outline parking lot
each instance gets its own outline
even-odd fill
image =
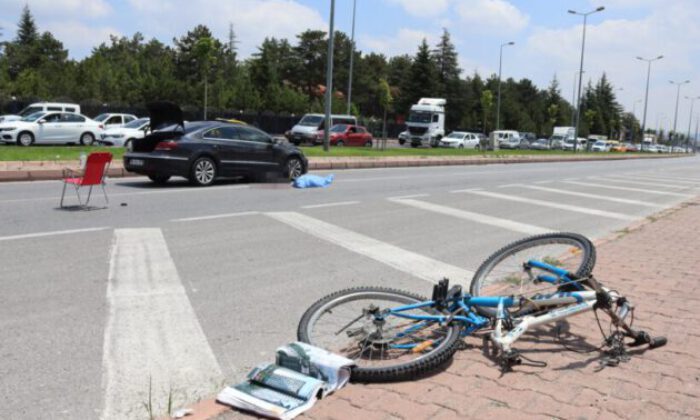
[[[270,360],[276,347],[295,338],[296,324],[303,311],[319,297],[341,288],[359,285],[387,285],[428,295],[434,282],[445,276],[465,285],[481,261],[504,244],[528,235],[553,230],[575,231],[596,238],[618,231],[641,219],[697,195],[700,179],[697,157],[659,160],[359,170],[336,172],[336,181],[329,189],[295,190],[286,184],[226,182],[209,188],[190,188],[183,180],[158,188],[143,177],[109,181],[109,209],[89,211],[57,210],[61,186],[59,181],[2,184],[0,192],[0,282],[6,304],[0,307],[0,373],[4,377],[0,417],[51,418],[143,418],[147,401],[162,409],[172,394],[176,406],[215,394],[223,384],[239,380],[254,364]]]

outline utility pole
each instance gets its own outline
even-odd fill
[[[581,53],[580,68],[579,72],[582,74],[583,70],[585,46],[586,33],[587,17],[592,14],[603,11],[605,8],[602,6],[592,11],[584,13],[580,13],[570,9],[567,13],[583,16],[583,32]],[[578,148],[578,139],[580,123],[581,105],[582,76],[580,76],[578,86],[578,94],[576,118],[574,142],[574,153],[576,153]]]
[[[329,139],[331,124],[332,97],[333,83],[333,61],[334,39],[334,20],[335,0],[331,0],[330,16],[328,42],[327,63],[325,106],[325,128],[324,133],[323,150],[327,153],[329,150]]]
[[[689,120],[687,135],[686,140],[686,146],[685,150],[687,154],[689,150],[690,139],[691,129],[692,122],[694,101],[697,99],[700,99],[700,96],[696,97],[687,97],[686,95],[685,99],[689,99],[691,103],[690,109]]]
[[[353,70],[354,58],[355,46],[354,42],[355,34],[355,28],[356,6],[356,0],[353,0],[352,28],[351,33],[351,44],[350,53],[349,72],[347,106],[347,114],[350,115],[351,113],[352,84],[353,80]]]
[[[690,80],[686,80],[681,82],[673,81],[669,81],[670,84],[677,86],[677,95],[675,109],[674,117],[673,132],[673,137],[677,137],[677,123],[678,113],[680,94],[680,90],[681,86],[690,83]],[[670,144],[671,148],[673,146],[673,142],[671,138]]]
[[[500,130],[500,115],[501,93],[501,77],[502,65],[503,51],[503,47],[515,45],[513,41],[501,44],[500,48],[499,63],[498,89],[497,100],[497,107],[496,126],[496,130]]]
[[[650,59],[646,59],[642,57],[636,57],[638,60],[647,62],[648,66],[646,85],[645,97],[644,104],[644,110],[642,126],[642,138],[640,142],[640,150],[643,150],[644,137],[646,128],[647,109],[648,103],[648,98],[650,78],[651,67],[651,63],[658,60],[662,59],[664,55],[660,55],[655,58]]]

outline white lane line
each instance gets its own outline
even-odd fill
[[[110,229],[110,227],[96,227],[94,228],[89,228],[68,230],[40,232],[36,233],[16,235],[0,237],[0,241],[6,241],[32,238],[53,236],[60,235],[64,235],[82,233],[100,231]]]
[[[247,189],[251,187],[248,185],[241,185],[200,188],[190,187],[174,187],[158,189],[151,189],[144,191],[140,191],[120,193],[110,193],[110,186],[106,186],[108,197],[123,197],[143,195],[160,194],[186,193],[191,192],[210,192],[222,190],[228,190]],[[0,200],[0,204],[9,203],[41,201],[50,201],[54,200],[58,202],[61,198],[59,195],[54,197],[44,197],[28,198],[14,199]],[[66,195],[68,196],[69,192],[67,191]]]
[[[474,222],[490,225],[513,231],[532,235],[537,234],[550,233],[552,230],[532,225],[495,217],[454,208],[417,200],[407,199],[390,200],[390,201],[424,210],[430,211]]]
[[[617,186],[607,185],[597,183],[593,183],[570,181],[563,181],[564,183],[581,186],[599,188],[617,190],[622,191],[626,191],[639,192],[658,195],[664,195],[680,197],[689,198],[694,196],[690,194],[685,194],[672,192],[652,190],[639,188]]]
[[[473,276],[473,272],[465,269],[435,260],[430,258],[346,229],[296,212],[271,212],[266,215],[301,231],[382,263],[400,271],[430,282],[435,283],[444,277],[449,278],[457,283],[467,281]]]
[[[609,182],[626,184],[641,185],[645,185],[658,188],[683,189],[689,189],[692,187],[674,185],[671,183],[663,183],[653,182],[634,180],[613,178],[611,177],[592,177],[590,178],[604,182]]]
[[[506,188],[517,187],[521,184],[506,184],[502,185],[500,185],[496,188]]]
[[[468,193],[494,198],[518,202],[542,206],[575,212],[622,220],[637,220],[637,217],[625,214],[605,211],[589,208],[565,204],[522,197],[502,194],[484,191],[464,191]]]
[[[132,419],[149,417],[143,406],[150,400],[153,404],[153,414],[157,416],[166,412],[169,394],[174,397],[174,407],[205,397],[216,391],[215,387],[221,383],[223,375],[181,282],[160,229],[117,229],[114,234],[107,291],[108,313],[103,352],[103,378],[104,402],[101,419]],[[149,381],[152,394],[149,399]]]
[[[602,195],[579,192],[567,190],[526,185],[520,185],[520,187],[540,191],[550,192],[552,193],[589,198],[614,202],[619,203],[629,204],[655,208],[664,208],[665,206],[658,204],[637,200],[619,198]]]
[[[422,198],[431,196],[428,194],[414,194],[413,195],[409,195],[390,197],[387,199],[391,200],[408,199],[415,198]]]
[[[230,213],[202,216],[197,217],[181,218],[169,220],[172,222],[186,222],[208,220],[226,218],[247,216],[260,214],[256,211],[245,211],[243,212]]]
[[[342,202],[335,202],[318,204],[301,206],[302,209],[310,209],[321,208],[330,207],[343,206],[359,204],[361,202],[357,201],[346,201]]]
[[[553,180],[544,180],[542,181],[537,181],[533,183],[535,184],[550,184],[556,182]]]
[[[449,191],[449,193],[462,193],[467,192],[482,191],[485,189],[481,188],[469,188],[467,189],[462,189]]]

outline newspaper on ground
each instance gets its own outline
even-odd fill
[[[275,364],[263,364],[253,369],[243,383],[226,387],[217,397],[218,401],[236,408],[257,413],[264,416],[286,420],[293,418],[312,407],[317,399],[325,396],[344,386],[348,382],[353,361],[307,344],[298,342],[289,344],[278,349]]]

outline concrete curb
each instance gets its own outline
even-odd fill
[[[568,156],[564,155],[544,156],[527,155],[521,156],[514,155],[508,156],[444,157],[398,157],[394,156],[373,158],[359,157],[344,157],[340,158],[332,157],[309,157],[309,170],[334,170],[380,168],[444,166],[458,166],[498,164],[576,162],[674,158],[688,157],[693,155],[679,154],[669,154],[667,155],[640,155]],[[67,168],[76,169],[79,161],[31,161],[29,162],[0,162],[0,182],[19,181],[52,180],[58,180],[63,178],[63,169]],[[139,175],[124,170],[120,162],[111,166],[109,176],[113,178],[130,177]]]
[[[660,219],[667,217],[680,210],[696,203],[700,204],[700,199],[693,198],[677,204],[670,208],[662,210],[639,221],[633,222],[621,231],[615,232],[593,241],[596,247],[612,242],[631,232],[643,229],[645,226],[655,222]],[[193,410],[193,414],[185,418],[195,420],[212,420],[223,413],[230,412],[238,413],[244,416],[258,417],[256,415],[241,411],[219,403],[214,399],[206,399],[188,407]],[[171,417],[165,417],[161,420],[169,420]]]

